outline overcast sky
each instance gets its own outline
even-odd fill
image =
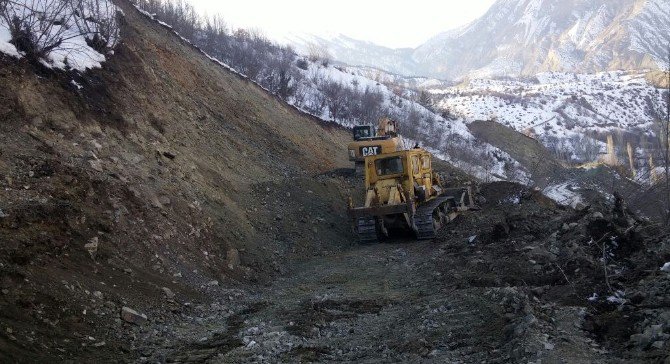
[[[254,28],[260,30],[267,36],[273,39],[279,39],[291,33],[299,34],[304,33],[319,35],[340,34],[394,48],[405,47],[416,47],[438,33],[466,24],[480,16],[493,4],[494,0],[417,0],[405,2],[395,2],[379,0],[346,0],[328,1],[288,0],[278,1],[256,0],[188,0],[200,11],[212,15],[219,12],[232,27]]]

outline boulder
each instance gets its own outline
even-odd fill
[[[226,254],[227,267],[231,270],[234,270],[239,267],[241,263],[238,250],[234,248],[229,248]]]
[[[94,260],[99,247],[99,238],[97,237],[93,237],[95,238],[90,239],[88,243],[84,245],[84,247],[89,253]]]
[[[162,287],[161,289],[163,293],[168,300],[172,300],[176,297],[175,296],[174,292],[170,289],[166,287]]]
[[[128,307],[123,307],[121,311],[121,319],[126,322],[138,325],[142,324],[148,320],[147,316],[145,314],[141,314],[134,310]]]

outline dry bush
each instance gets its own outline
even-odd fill
[[[84,35],[89,46],[100,53],[105,54],[112,50],[117,44],[120,38],[120,29],[118,21],[116,6],[109,1],[101,0],[79,0],[72,2],[72,10],[75,15],[74,19],[80,35]]]
[[[31,61],[38,61],[46,57],[66,40],[67,24],[72,21],[73,14],[71,10],[72,4],[71,0],[32,0],[18,1],[8,0],[0,8],[0,16],[8,26],[12,38],[11,43]]]
[[[54,50],[68,48],[72,52],[82,51],[83,45],[70,41],[76,37],[84,36],[89,46],[101,53],[106,53],[116,45],[119,39],[119,25],[117,19],[116,8],[110,1],[104,0],[2,0],[0,4],[0,17],[8,27],[11,35],[11,42],[30,62],[36,62],[47,59]]]

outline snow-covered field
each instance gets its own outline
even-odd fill
[[[120,10],[109,0],[83,0],[71,2],[52,0],[18,0],[6,2],[6,8],[0,8],[0,52],[16,58],[22,58],[28,56],[25,51],[17,47],[7,21],[19,20],[23,29],[29,29],[36,49],[44,51],[39,60],[46,68],[71,69],[82,71],[90,68],[99,68],[105,60],[106,55],[112,55],[114,46],[119,42],[119,31],[116,18]]]

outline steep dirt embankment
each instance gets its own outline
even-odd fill
[[[586,204],[597,204],[602,203],[603,199],[613,201],[613,195],[617,194],[623,197],[630,209],[640,215],[656,221],[662,221],[663,215],[662,200],[657,196],[663,196],[659,188],[651,188],[637,183],[631,178],[626,177],[623,170],[616,170],[604,164],[591,169],[573,168],[558,159],[538,141],[501,124],[487,121],[477,121],[468,125],[471,132],[478,138],[505,151],[522,164],[532,175],[532,184],[537,187],[544,188],[550,185],[568,184],[570,189],[580,194]]]
[[[499,148],[506,152],[525,167],[532,175],[537,185],[544,187],[551,180],[558,178],[566,173],[565,169],[556,159],[540,142],[499,123],[487,121],[476,121],[467,125],[475,137]]]
[[[345,201],[339,178],[322,175],[326,171],[347,166],[345,146],[349,133],[300,114],[246,80],[218,66],[163,27],[145,18],[125,2],[120,2],[125,14],[122,31],[123,42],[102,69],[78,76],[34,70],[22,62],[0,57],[0,296],[0,361],[35,360],[42,358],[113,358],[119,350],[131,350],[118,313],[124,305],[149,314],[168,309],[179,312],[185,308],[165,300],[166,287],[182,302],[200,299],[202,293],[219,285],[262,279],[284,271],[283,262],[347,245],[350,237],[344,213]]]

